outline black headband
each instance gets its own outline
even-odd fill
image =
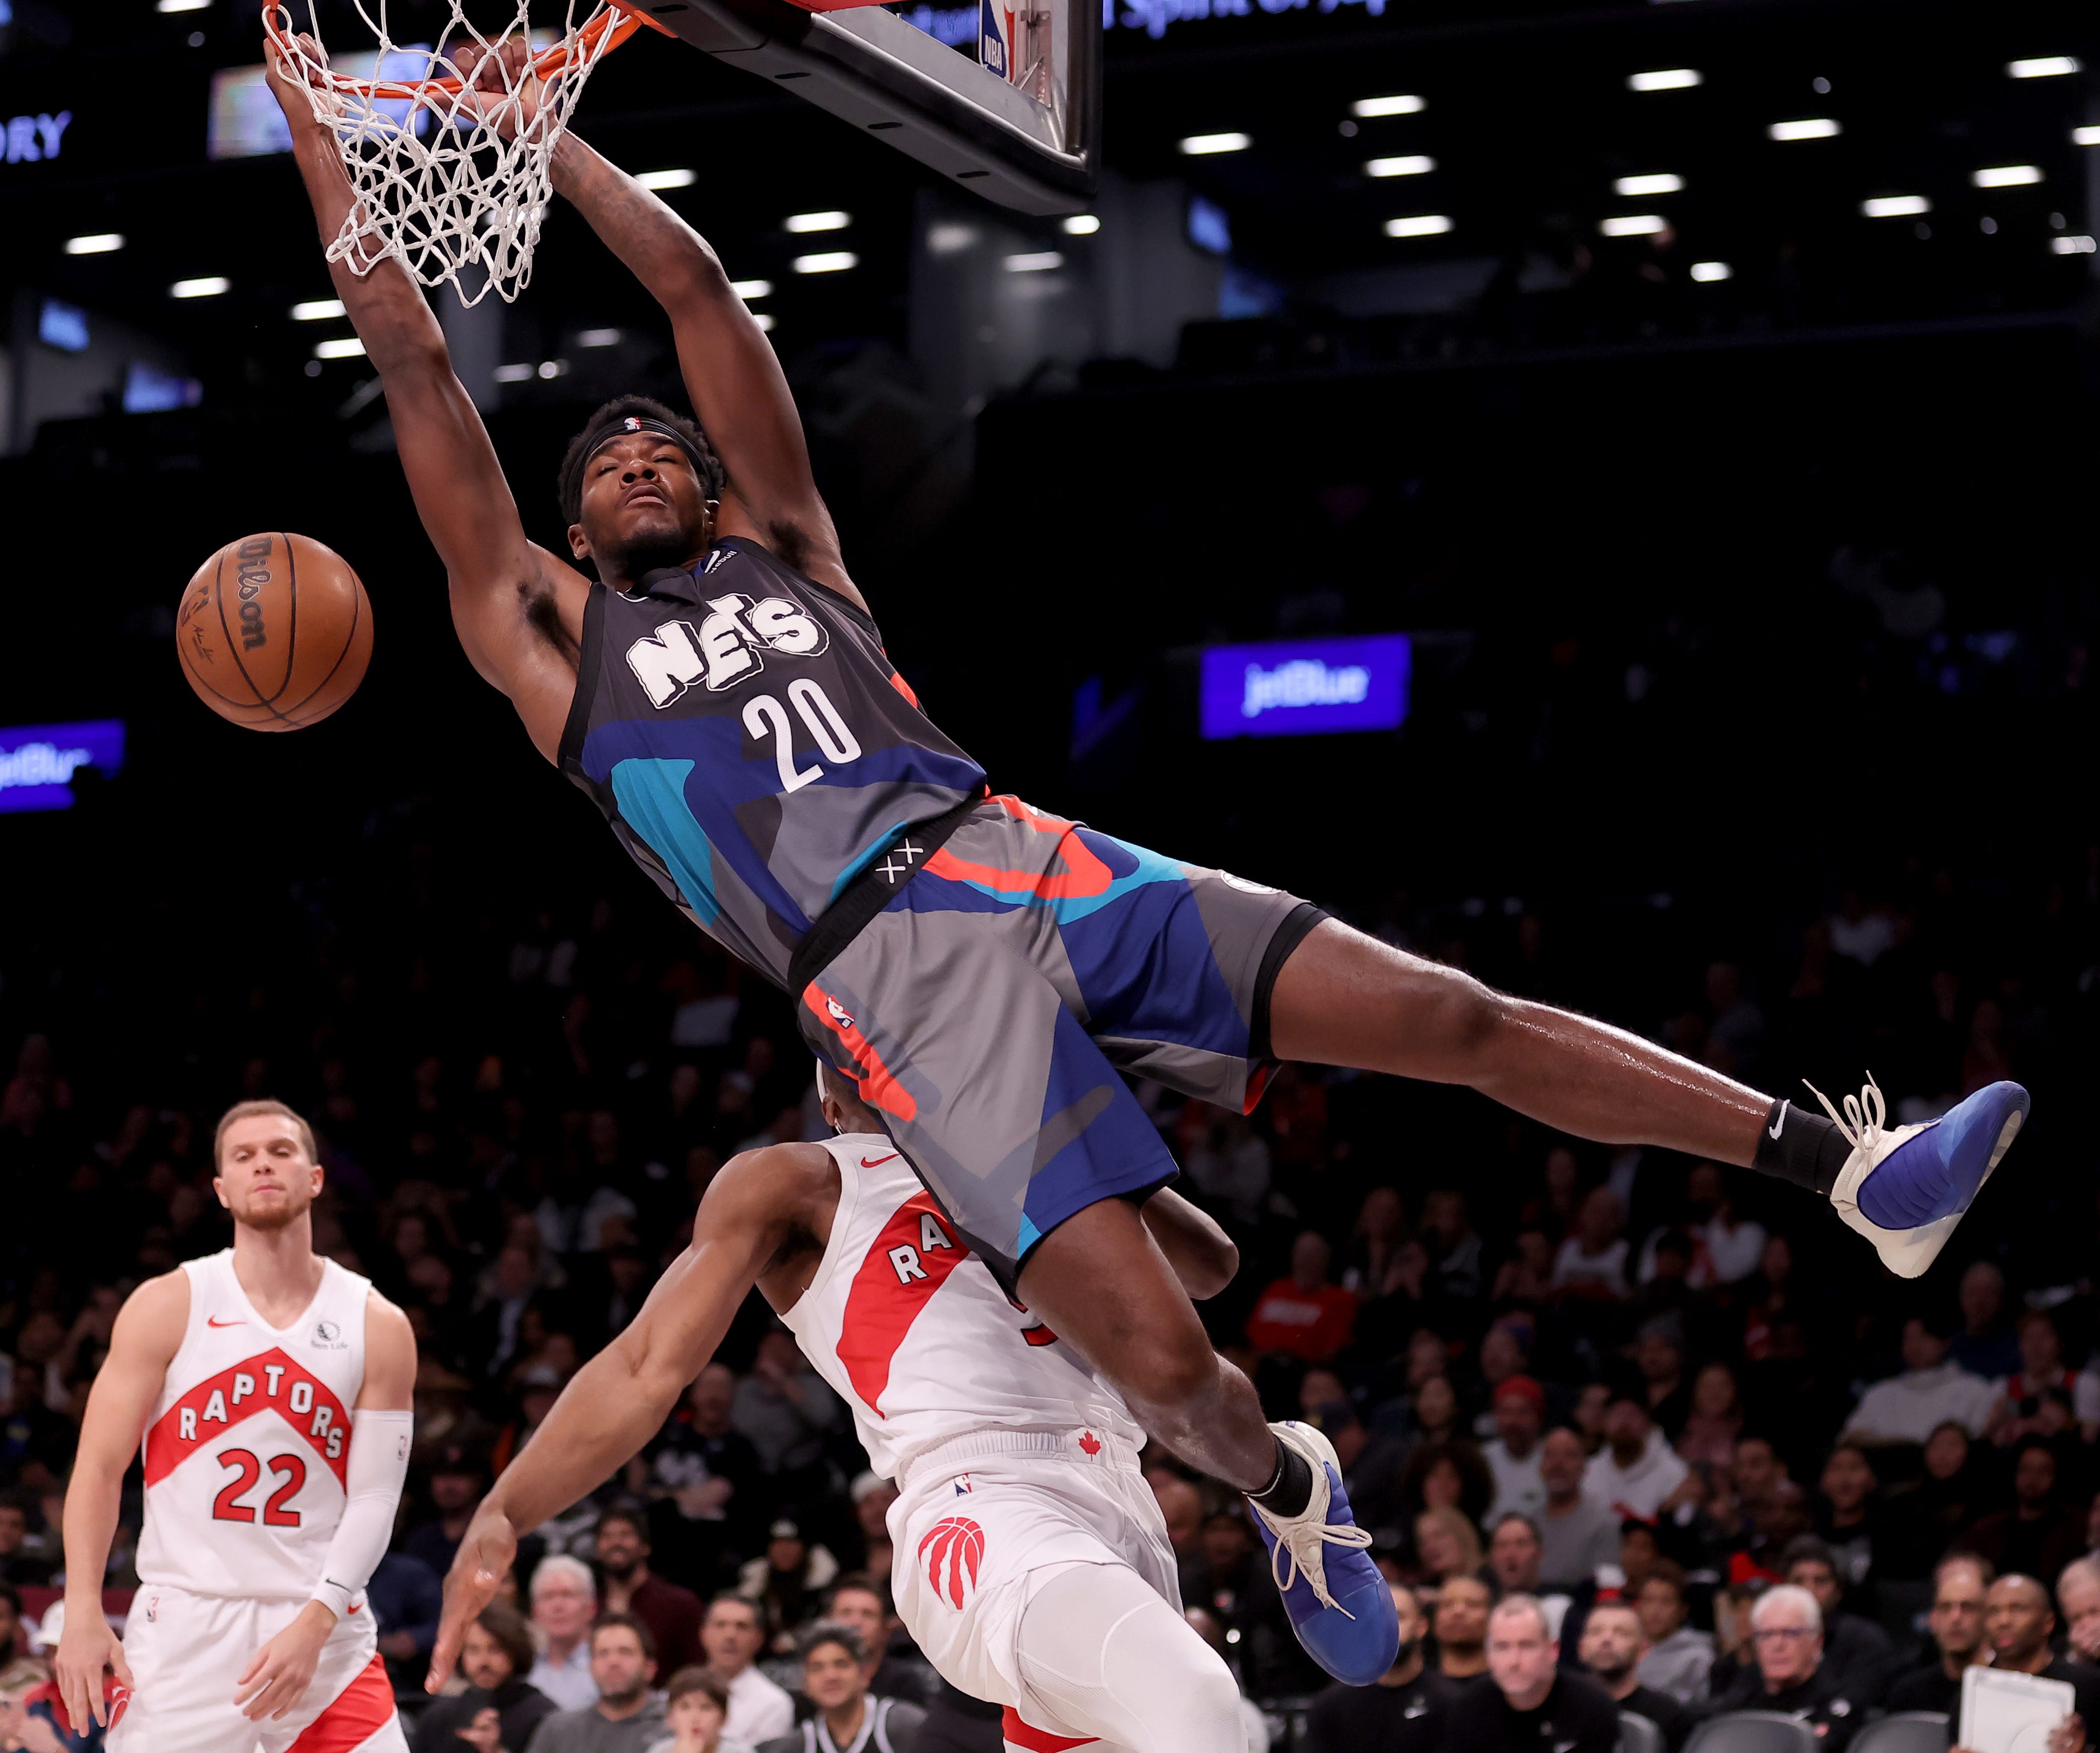
[[[691,438],[672,425],[653,417],[630,414],[616,417],[580,449],[562,482],[562,510],[566,521],[574,522],[580,513],[582,480],[589,461],[609,444],[619,439],[644,432],[669,440],[682,450],[701,481],[704,493],[712,498],[715,490],[708,462]]]

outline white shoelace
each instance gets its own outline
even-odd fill
[[[1852,1146],[1871,1155],[1878,1146],[1884,1133],[1886,1115],[1884,1097],[1870,1072],[1865,1087],[1859,1097],[1847,1095],[1844,1099],[1842,1117],[1828,1097],[1804,1080],[1804,1084],[1817,1098],[1829,1117]]]
[[[1287,1592],[1300,1574],[1297,1554],[1290,1540],[1280,1536],[1272,1552],[1272,1574],[1280,1593]],[[1374,1543],[1371,1530],[1359,1526],[1321,1524],[1317,1530],[1322,1543],[1367,1550]],[[1308,1573],[1304,1573],[1321,1605],[1344,1613],[1345,1617],[1355,1618],[1345,1609],[1340,1609],[1325,1585],[1324,1579],[1316,1579]],[[1284,1562],[1287,1557],[1289,1562],[1287,1574]]]

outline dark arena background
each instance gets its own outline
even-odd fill
[[[2090,8],[2037,0],[1114,0],[1106,15],[1101,188],[1087,221],[1030,219],[980,201],[777,89],[658,39],[638,39],[596,75],[576,130],[632,170],[714,242],[790,376],[848,562],[890,656],[996,788],[1163,852],[1287,887],[1418,955],[1604,1018],[1779,1095],[1838,1098],[1871,1074],[1909,1123],[2013,1077],[2032,1092],[2032,1122],[1923,1278],[1891,1277],[1821,1200],[1653,1150],[1614,1150],[1543,1130],[1465,1092],[1294,1066],[1249,1119],[1140,1089],[1183,1167],[1182,1188],[1238,1243],[1237,1280],[1202,1307],[1219,1348],[1253,1374],[1272,1415],[1317,1422],[1376,1551],[1430,1607],[1425,1658],[1483,1686],[1487,1596],[1512,1587],[1564,1598],[1561,1662],[1581,1667],[1598,1605],[1633,1599],[1669,1738],[1767,1696],[1749,1611],[1759,1589],[1806,1581],[1823,1600],[1819,1737],[1862,1746],[1908,1676],[1961,1671],[1933,1592],[1950,1551],[2041,1579],[2049,1638],[2100,1698],[2100,1188],[2082,1115],[2100,1086],[2100,30]],[[416,522],[382,398],[331,296],[311,218],[282,152],[236,152],[227,76],[261,59],[258,24],[237,0],[0,0],[0,1676],[9,1746],[60,1743],[34,1725],[77,1429],[118,1300],[143,1278],[226,1244],[210,1183],[218,1115],[274,1094],[311,1118],[329,1173],[316,1244],[409,1311],[420,1340],[418,1437],[394,1553],[372,1587],[404,1713],[421,1709],[439,1583],[466,1509],[545,1416],[554,1389],[633,1314],[719,1164],[821,1128],[788,1005],[668,907],[552,769],[450,630],[442,567]],[[639,1518],[655,1574],[702,1601],[740,1588],[759,1605],[763,1667],[792,1692],[796,1635],[845,1574],[893,1561],[845,1407],[770,1330],[755,1297],[674,1423],[614,1485],[540,1532],[594,1568],[606,1510]],[[563,547],[553,477],[589,410],[624,389],[683,402],[666,325],[646,296],[558,204],[517,304],[438,304],[531,533]],[[328,722],[262,736],[212,717],[184,685],[174,610],[195,568],[255,530],[326,543],[363,578],[377,628],[361,689]],[[1154,1475],[1185,1593],[1259,1707],[1250,1745],[1348,1753],[1440,1744],[1321,1702],[1240,1501],[1159,1455]],[[1352,653],[1404,663],[1400,709],[1375,728],[1206,736],[1206,652],[1350,695]],[[1570,1565],[1529,1425],[1572,1426],[1621,1530]],[[69,726],[119,721],[121,759],[48,780]],[[930,1702],[941,1692],[893,1619],[876,1690]],[[106,1582],[124,1610],[138,1525],[135,1468]],[[1546,1574],[1495,1527],[1512,1506],[1546,1519]],[[667,1609],[658,1673],[713,1658]],[[976,15],[899,9],[967,42]],[[2032,1665],[1994,1613],[1980,1648]]]

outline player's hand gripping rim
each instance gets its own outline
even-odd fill
[[[68,1720],[76,1725],[92,1722],[106,1729],[112,1714],[104,1696],[104,1676],[105,1667],[112,1670],[120,1685],[127,1694],[135,1683],[120,1640],[99,1609],[67,1616],[53,1668]]]
[[[443,1605],[439,1632],[432,1652],[426,1684],[428,1693],[437,1694],[450,1678],[463,1643],[465,1629],[494,1598],[503,1579],[511,1570],[515,1557],[518,1535],[505,1512],[486,1499],[475,1512],[444,1581]]]

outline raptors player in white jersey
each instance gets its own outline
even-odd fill
[[[1233,1753],[1245,1746],[1237,1686],[1224,1664],[1181,1618],[1173,1557],[1158,1507],[1137,1465],[1143,1435],[1114,1388],[999,1289],[987,1267],[966,1251],[877,1121],[832,1079],[824,1090],[825,1116],[841,1135],[827,1145],[783,1145],[739,1155],[718,1174],[700,1203],[691,1246],[665,1274],[633,1323],[575,1376],[532,1442],[481,1504],[449,1574],[430,1685],[443,1683],[470,1624],[511,1565],[518,1538],[608,1477],[659,1430],[755,1283],[797,1336],[810,1361],[850,1406],[874,1468],[901,1487],[889,1517],[898,1612],[935,1668],[964,1692],[1007,1707],[1006,1736],[1015,1749],[1088,1747],[1090,1753]],[[1233,1245],[1206,1217],[1170,1192],[1155,1193],[1142,1208],[1150,1236],[1194,1296],[1215,1294],[1237,1266]]]
[[[112,1720],[112,1753],[407,1753],[363,1590],[390,1538],[412,1438],[415,1341],[405,1316],[360,1277],[314,1254],[310,1208],[324,1178],[306,1123],[282,1103],[240,1103],[221,1120],[215,1143],[215,1191],[234,1219],[234,1247],[143,1284],[126,1302],[91,1393],[64,1512],[67,1607],[55,1672],[73,1722]],[[100,1594],[124,1476],[133,1454],[143,1454],[146,1508],[136,1562],[140,1582],[121,1644],[104,1618]],[[118,1683],[105,1707],[104,1667]]]

